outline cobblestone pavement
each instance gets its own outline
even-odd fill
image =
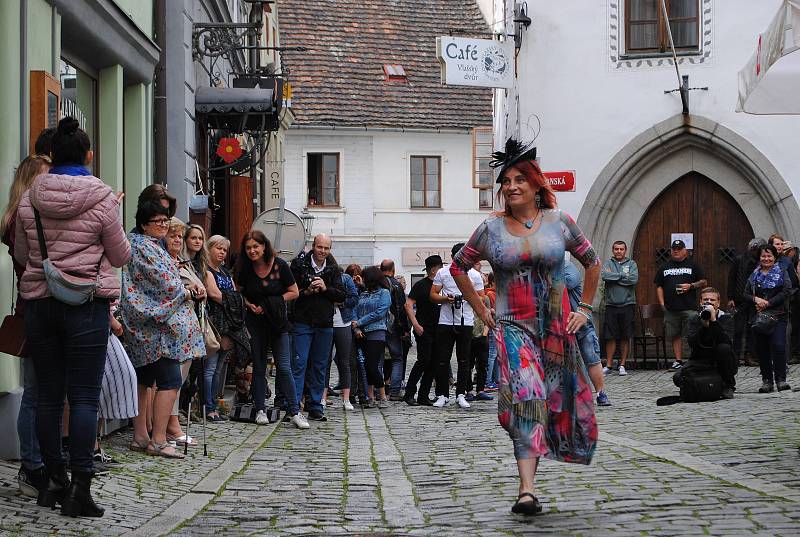
[[[132,535],[287,535],[389,533],[413,535],[720,535],[794,536],[800,532],[800,391],[758,395],[758,368],[742,368],[737,378],[739,385],[734,401],[655,407],[656,398],[675,393],[668,372],[632,371],[627,377],[607,376],[613,407],[597,409],[601,435],[593,465],[581,466],[542,461],[536,491],[544,505],[544,514],[528,521],[508,512],[518,487],[510,440],[496,422],[494,402],[475,402],[470,410],[414,408],[395,402],[388,409],[345,412],[338,403],[328,411],[329,422],[314,423],[308,432],[284,426],[262,428],[230,423],[210,427],[210,458],[194,447],[191,459],[179,462],[144,457],[124,450],[130,432],[112,435],[111,452],[126,464],[98,481],[97,499],[108,508],[103,519],[65,519],[15,494],[16,463],[0,463],[0,528],[5,534],[120,535],[138,528]],[[792,366],[788,380],[800,388],[800,366]]]

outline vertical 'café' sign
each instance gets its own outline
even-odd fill
[[[514,48],[513,41],[500,42],[492,40],[472,39],[453,37],[437,37],[437,56],[441,65],[441,78],[443,84],[452,85],[508,88],[512,88],[515,76],[514,69]]]

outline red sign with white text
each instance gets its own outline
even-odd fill
[[[553,190],[559,192],[571,192],[575,191],[576,180],[574,171],[559,171],[555,172],[543,172],[543,174],[548,181]]]

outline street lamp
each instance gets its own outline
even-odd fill
[[[303,209],[299,216],[302,221],[305,230],[306,236],[307,241],[311,239],[311,235],[314,222],[315,216],[309,212],[307,208],[303,208]]]

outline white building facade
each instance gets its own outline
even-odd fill
[[[313,233],[329,233],[335,240],[335,255],[340,263],[375,264],[386,258],[395,259],[397,272],[407,276],[418,276],[424,273],[424,259],[429,255],[438,254],[449,260],[451,246],[458,242],[464,242],[479,223],[486,218],[492,207],[480,208],[479,190],[472,187],[473,134],[468,130],[445,132],[425,131],[410,132],[392,131],[350,131],[346,130],[290,129],[286,137],[286,186],[287,208],[297,211],[308,209],[314,216]],[[309,176],[309,154],[336,154],[339,160],[339,207],[321,207],[309,202],[307,195]],[[415,207],[412,201],[412,160],[431,159],[440,164],[439,207]]]
[[[496,93],[495,133],[497,146],[510,135],[536,139],[542,170],[575,170],[576,191],[558,194],[559,205],[576,219],[603,258],[609,257],[612,241],[625,240],[644,274],[637,291],[640,303],[654,303],[653,269],[665,256],[673,233],[692,233],[694,255],[706,269],[711,284],[724,289],[727,262],[754,236],[766,237],[775,232],[800,242],[800,210],[797,202],[800,186],[800,116],[755,116],[735,112],[737,100],[737,74],[755,50],[759,33],[765,29],[781,4],[780,0],[757,2],[742,0],[674,0],[667,2],[680,73],[689,77],[689,90],[689,113],[684,116],[679,92],[664,93],[679,87],[659,0],[604,0],[595,2],[527,3],[531,26],[520,30],[522,41],[517,60],[518,87]],[[515,2],[495,0],[493,13],[488,15],[495,34],[514,34]]]
[[[355,18],[356,3],[288,0],[280,4],[281,43],[287,46],[301,45],[311,35],[328,45],[303,54],[283,54],[293,88],[292,109],[296,120],[285,133],[284,162],[286,208],[298,213],[306,211],[314,216],[312,233],[327,233],[333,237],[333,253],[342,267],[350,263],[370,265],[387,258],[395,260],[397,274],[405,275],[409,284],[424,274],[424,258],[436,253],[449,262],[452,245],[465,241],[492,209],[492,178],[487,166],[492,147],[492,89],[442,85],[435,40],[457,26],[473,37],[489,37],[488,28],[473,0],[446,2],[448,10],[436,9],[431,16],[421,20],[417,15],[431,5],[423,0],[408,0],[390,11],[379,9],[384,3],[374,2],[368,19]],[[392,28],[384,34],[373,32],[371,28]]]

